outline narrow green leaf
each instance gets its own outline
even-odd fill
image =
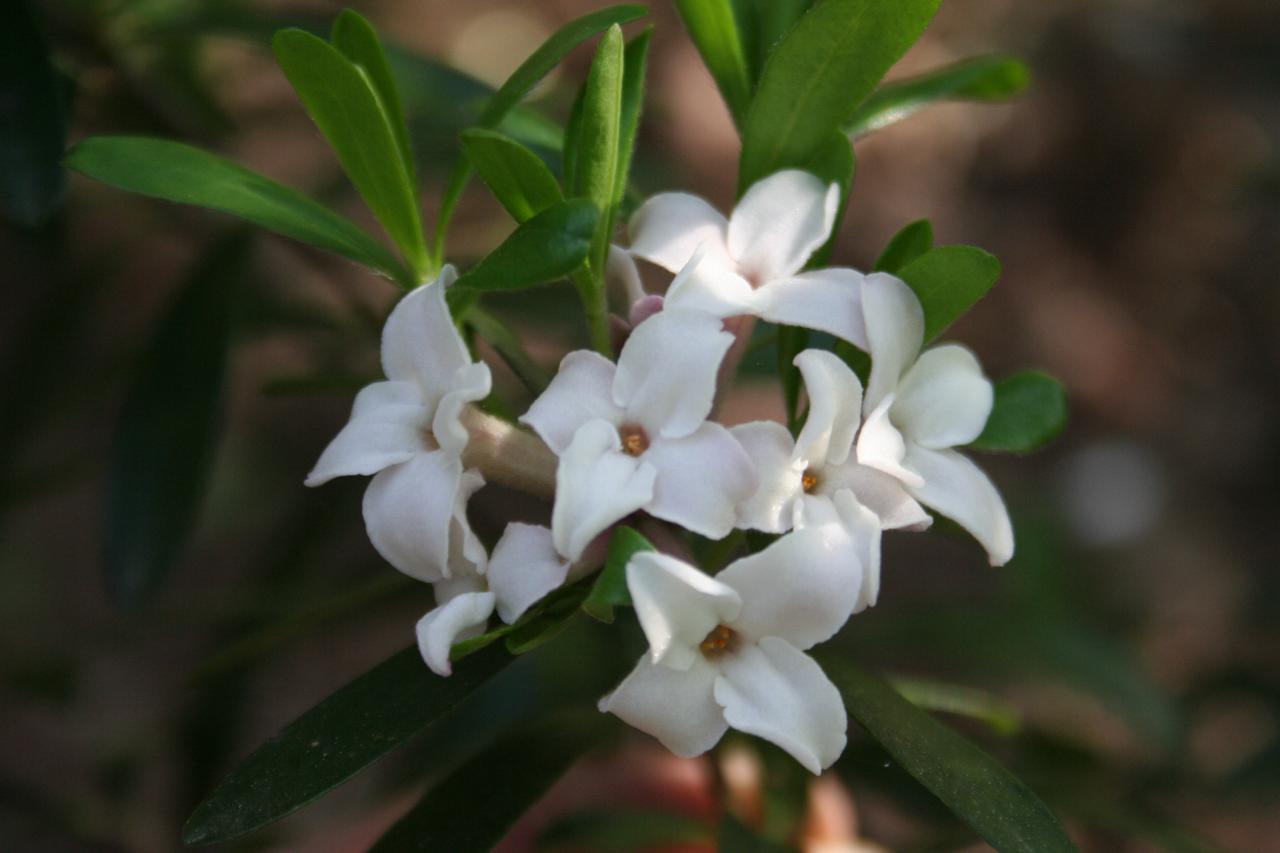
[[[331,41],[338,50],[366,74],[388,118],[411,186],[416,187],[416,170],[402,102],[386,53],[376,31],[368,21],[352,9],[345,9],[336,17],[331,34]]]
[[[1049,442],[1061,432],[1067,419],[1066,395],[1062,384],[1053,377],[1038,371],[1027,371],[1007,378],[996,384],[994,405],[983,432],[970,446],[977,450],[1025,453],[1035,450]]]
[[[926,218],[909,224],[896,233],[874,264],[874,271],[882,271],[896,274],[905,266],[930,250],[933,245],[933,232],[931,223]]]
[[[35,18],[33,4],[19,1],[9,7],[0,31],[0,212],[20,225],[35,226],[46,220],[61,201],[65,186],[65,177],[60,164],[66,137],[65,92],[50,60],[49,49]]]
[[[618,169],[621,129],[622,94],[624,70],[624,46],[620,28],[614,24],[602,38],[584,86],[580,120],[574,140],[574,182],[567,187],[570,195],[583,197],[593,202],[601,213],[588,260],[597,277],[602,276],[607,248]]]
[[[500,245],[484,259],[460,277],[454,286],[461,290],[515,290],[563,278],[579,268],[587,257],[599,217],[594,204],[584,199],[571,199],[548,208],[521,225]]]
[[[844,132],[853,137],[860,136],[901,121],[930,104],[942,100],[961,100],[993,102],[1012,98],[1025,89],[1030,80],[1030,73],[1023,63],[1011,57],[991,56],[962,61],[913,77],[886,84],[865,101],[843,126]]]
[[[277,33],[272,43],[278,62],[313,120],[332,146],[349,178],[420,279],[430,268],[414,181],[406,166],[389,111],[381,101],[369,75],[330,44],[301,29],[287,29]]]
[[[919,37],[938,7],[940,0],[899,0],[890,4],[876,0],[824,0],[807,11],[774,50],[764,68],[744,126],[739,190],[782,168],[802,165],[834,130],[841,127],[889,69]]]
[[[820,655],[823,666],[840,691],[849,713],[906,771],[942,801],[953,812],[996,849],[1004,851],[1072,851],[1077,850],[1054,815],[1028,787],[978,747],[912,704],[886,683],[829,653]]]
[[[549,373],[528,352],[515,332],[495,316],[477,307],[473,307],[467,312],[466,323],[495,350],[530,393],[536,396],[546,388],[550,381]]]
[[[736,125],[741,125],[751,100],[752,82],[732,0],[676,0],[676,5],[689,34],[717,85]]]
[[[576,583],[549,593],[536,609],[517,622],[505,639],[507,650],[514,654],[524,654],[539,647],[557,636],[568,627],[576,615],[589,590],[587,583]]]
[[[619,126],[619,145],[614,189],[610,214],[615,216],[626,195],[637,134],[644,101],[648,51],[654,29],[650,27],[627,43],[624,53],[624,69]],[[612,223],[606,233],[606,240],[612,235]]]
[[[926,342],[935,338],[986,294],[1000,277],[1001,265],[994,256],[978,248],[960,245],[932,248],[896,272],[915,292],[924,309]]]
[[[1021,727],[1020,716],[1017,709],[991,693],[966,686],[912,678],[897,677],[890,680],[892,688],[917,707],[925,710],[969,717],[986,723],[997,733],[1008,736],[1016,733]]]
[[[535,849],[543,853],[551,851],[574,851],[578,853],[606,853],[613,850],[619,853],[632,853],[637,850],[660,849],[684,845],[705,844],[713,840],[711,827],[701,820],[685,815],[667,812],[646,810],[594,810],[574,813],[558,820],[539,835]]]
[[[289,237],[331,251],[380,272],[409,287],[415,282],[412,275],[390,251],[362,229],[311,198],[211,153],[176,142],[159,139],[102,136],[87,138],[72,148],[65,159],[67,167],[121,189],[169,201],[191,204],[227,213]]]
[[[794,24],[813,4],[813,0],[731,0],[748,68],[749,78],[754,87],[765,64],[772,51]]]
[[[527,148],[509,137],[493,131],[478,128],[464,131],[460,136],[466,157],[500,202],[516,221],[522,223],[564,198],[558,182],[542,159]]]
[[[610,539],[605,566],[595,581],[582,607],[587,614],[600,621],[610,623],[614,621],[614,608],[620,606],[632,606],[626,579],[626,565],[636,553],[656,550],[646,538],[630,527],[621,527],[614,532]]]
[[[425,666],[416,647],[403,650],[326,698],[249,756],[197,808],[183,828],[183,842],[189,845],[217,843],[237,838],[289,814],[338,785],[422,731],[468,697],[514,658],[500,646],[493,646],[457,665],[449,678],[436,677]]]
[[[565,772],[582,757],[609,742],[617,727],[607,716],[587,710],[557,714],[507,732],[433,787],[422,799],[380,838],[371,851],[423,851],[457,853],[487,853],[504,836],[520,816],[530,809]]]
[[[248,236],[243,234],[216,244],[196,263],[192,274],[158,324],[121,409],[112,444],[104,534],[106,582],[111,597],[122,609],[138,606],[172,570],[197,518],[220,431],[225,366],[229,342],[232,294],[236,282],[243,277],[249,246]]]

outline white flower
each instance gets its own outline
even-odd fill
[[[737,560],[713,578],[672,557],[651,552],[635,555],[627,566],[628,589],[651,649],[618,688],[601,700],[599,708],[656,737],[677,756],[694,756],[711,749],[729,727],[760,736],[782,747],[815,775],[833,763],[845,747],[846,714],[839,692],[805,650],[833,636],[853,612],[862,584],[858,548],[843,523],[825,523],[790,533],[759,553]],[[852,500],[846,492],[836,503]]]
[[[350,420],[328,446],[305,482],[314,487],[342,475],[374,475],[364,496],[363,511],[369,537],[379,553],[400,571],[430,583],[450,576],[450,549],[459,541],[470,551],[468,558],[472,564],[483,564],[483,550],[471,534],[465,514],[466,497],[483,481],[476,472],[463,470],[461,457],[469,436],[460,419],[463,407],[488,395],[491,381],[488,366],[473,362],[452,321],[444,297],[445,289],[457,276],[452,267],[447,265],[438,279],[409,293],[394,307],[383,330],[381,358],[387,381],[375,382],[358,392]]]
[[[576,561],[589,543],[609,526],[639,509],[710,538],[721,538],[734,528],[736,504],[757,488],[753,462],[725,427],[706,420],[714,399],[718,367],[733,338],[715,317],[695,311],[664,310],[634,328],[616,364],[588,350],[574,352],[563,358],[558,375],[522,418],[559,457],[552,525],[555,550]]]
[[[749,314],[777,323],[825,331],[865,349],[866,338],[859,301],[861,273],[843,267],[800,272],[812,254],[828,240],[835,222],[840,196],[838,184],[826,185],[809,172],[785,169],[749,187],[728,220],[702,199],[686,193],[663,193],[648,199],[630,221],[631,253],[674,272],[681,271],[701,248],[703,260],[692,273],[673,282],[665,296],[665,305],[706,311],[721,318]],[[618,252],[612,262],[617,275],[623,279],[634,302],[637,298],[638,277],[623,268],[628,259]]]

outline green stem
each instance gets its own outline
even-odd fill
[[[613,350],[609,327],[608,309],[603,281],[597,279],[588,266],[585,265],[572,275],[571,279],[577,288],[582,302],[593,348],[607,358],[613,358]]]

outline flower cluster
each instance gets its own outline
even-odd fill
[[[453,643],[483,631],[494,614],[510,625],[547,594],[601,566],[602,543],[613,526],[637,513],[714,540],[743,528],[778,535],[770,546],[733,562],[713,577],[671,553],[640,552],[626,565],[626,583],[650,650],[599,707],[651,734],[680,756],[704,753],[731,727],[769,739],[815,773],[835,762],[845,744],[846,715],[839,694],[806,650],[832,637],[853,614],[875,603],[879,591],[881,531],[925,529],[932,521],[926,507],[954,520],[982,543],[994,565],[1011,558],[1014,538],[1005,506],[990,480],[958,450],[981,434],[993,404],[993,388],[970,350],[951,344],[924,350],[924,311],[910,287],[893,275],[834,268],[802,271],[833,230],[840,191],[806,172],[788,169],[751,186],[728,219],[694,195],[671,193],[651,197],[630,221],[630,246],[611,250],[610,265],[626,281],[632,326],[615,362],[590,350],[569,353],[549,386],[520,419],[556,457],[550,528],[512,522],[489,553],[468,526],[466,502],[484,483],[484,465],[470,465],[468,413],[490,392],[490,370],[472,359],[452,320],[444,297],[453,271],[405,296],[388,318],[381,348],[386,380],[366,387],[356,398],[350,421],[326,449],[306,483],[313,486],[342,475],[373,475],[364,498],[364,518],[372,544],[397,569],[434,585],[437,606],[416,625],[419,648],[432,671],[448,676]],[[805,386],[809,411],[796,437],[780,423],[762,421],[727,427],[712,419],[720,385],[732,372],[736,336],[751,328],[743,316],[830,333],[866,352],[872,361],[866,383],[833,352],[808,348],[794,359]],[[642,258],[676,274],[663,297],[644,293],[632,258]]]

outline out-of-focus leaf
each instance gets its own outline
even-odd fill
[[[431,264],[422,230],[422,223],[414,180],[408,169],[392,119],[369,76],[331,44],[303,30],[289,29],[277,33],[272,43],[277,60],[314,122],[331,144],[349,178],[420,279],[429,271]]]
[[[404,650],[340,689],[299,718],[244,760],[192,814],[183,828],[183,841],[189,845],[217,843],[237,838],[285,816],[332,789],[435,722],[501,670],[513,657],[504,649],[496,645],[456,666],[450,678],[437,677],[426,668],[416,647]]]
[[[717,848],[720,853],[790,853],[791,848],[771,841],[757,834],[737,817],[726,812],[719,825],[717,835]]]
[[[637,850],[659,849],[688,844],[704,844],[713,840],[712,828],[702,821],[685,815],[656,811],[593,810],[575,813],[558,820],[539,835],[535,849],[542,853],[630,853]]]
[[[880,680],[829,653],[822,656],[823,666],[839,689],[849,714],[905,769],[997,850],[1020,851],[1072,851],[1077,850],[1057,819],[1029,788],[982,750],[908,701]]]
[[[466,157],[499,201],[517,222],[522,223],[554,204],[563,200],[563,194],[555,177],[545,163],[533,152],[509,137],[493,131],[478,128],[462,132],[460,136]]]
[[[994,286],[1001,272],[1001,265],[993,255],[972,246],[955,245],[933,248],[898,270],[897,275],[912,288],[924,309],[926,342],[935,338],[971,307]]]
[[[133,137],[91,137],[74,146],[65,158],[67,166],[112,186],[160,199],[205,207],[227,213],[284,235],[336,253],[382,273],[409,287],[415,278],[394,255],[378,241],[346,219],[308,197],[211,153],[168,140]]]
[[[335,20],[331,35],[332,44],[349,60],[363,71],[374,90],[391,126],[411,186],[416,187],[415,166],[401,99],[384,49],[376,31],[366,19],[351,9],[344,9]]]
[[[905,266],[930,250],[933,246],[933,229],[929,220],[923,219],[909,224],[896,233],[874,264],[874,271],[881,271],[895,274]]]
[[[609,237],[608,232],[618,173],[624,67],[624,44],[620,28],[615,24],[602,37],[583,89],[580,117],[573,138],[566,138],[566,145],[572,147],[575,167],[568,190],[570,195],[583,197],[594,203],[600,214],[588,259],[592,269],[602,276]]]
[[[579,268],[587,257],[599,217],[595,204],[585,199],[571,199],[548,208],[519,226],[507,239],[485,258],[459,278],[454,287],[460,290],[515,290],[563,278]]]
[[[484,853],[492,848],[523,813],[530,809],[579,758],[606,744],[617,727],[608,716],[588,711],[559,714],[507,732],[436,785],[376,843],[372,851],[447,851],[451,853]]]
[[[774,48],[795,23],[813,4],[813,0],[731,0],[744,53],[747,62],[750,84],[754,87],[767,60]]]
[[[467,312],[466,323],[495,350],[530,393],[538,396],[551,381],[548,372],[528,353],[515,332],[493,315],[474,306]]]
[[[611,536],[604,568],[596,579],[587,598],[582,605],[583,610],[595,619],[608,623],[614,622],[614,608],[620,606],[632,606],[626,579],[626,565],[636,553],[656,550],[647,539],[632,528],[620,527]]]
[[[61,200],[65,185],[64,174],[60,166],[66,135],[65,107],[62,86],[50,60],[49,51],[29,0],[17,0],[7,11],[4,24],[0,29],[0,212],[20,225],[35,226],[46,220]]]
[[[104,535],[104,557],[107,590],[118,606],[129,609],[141,603],[172,570],[197,518],[218,439],[223,397],[223,378],[228,349],[232,295],[247,263],[249,240],[244,234],[217,244],[197,262],[190,277],[156,327],[121,410],[111,451]]]
[[[925,710],[966,716],[983,722],[1002,735],[1013,735],[1020,727],[1020,719],[1017,709],[994,695],[978,689],[953,684],[899,677],[890,679],[892,688],[913,704]]]
[[[619,125],[619,146],[613,196],[610,212],[614,217],[626,194],[638,129],[644,101],[648,51],[654,29],[650,27],[627,43],[624,53],[624,68]],[[612,221],[606,233],[606,240],[612,233]]]
[[[586,583],[577,583],[551,592],[536,609],[516,623],[504,641],[508,651],[514,654],[524,654],[535,649],[556,637],[570,625],[589,590]]]
[[[873,93],[844,125],[844,132],[853,137],[863,135],[903,120],[928,105],[941,100],[964,100],[991,102],[1012,98],[1025,89],[1030,79],[1030,73],[1024,64],[1014,58],[1002,56],[992,56],[966,60],[913,77],[889,83]]]
[[[873,0],[824,0],[805,13],[768,57],[744,125],[739,187],[741,193],[754,182],[782,168],[802,166],[827,139],[831,132],[841,127],[889,69],[919,37],[937,9],[940,0],[899,0],[890,4]]]
[[[970,446],[977,450],[1026,453],[1043,446],[1059,434],[1065,425],[1067,416],[1066,392],[1058,380],[1040,371],[1026,371],[1002,380],[995,385],[994,405],[983,432]]]
[[[732,0],[676,0],[676,6],[693,41],[717,85],[736,124],[741,124],[751,100],[752,81],[735,14]]]

